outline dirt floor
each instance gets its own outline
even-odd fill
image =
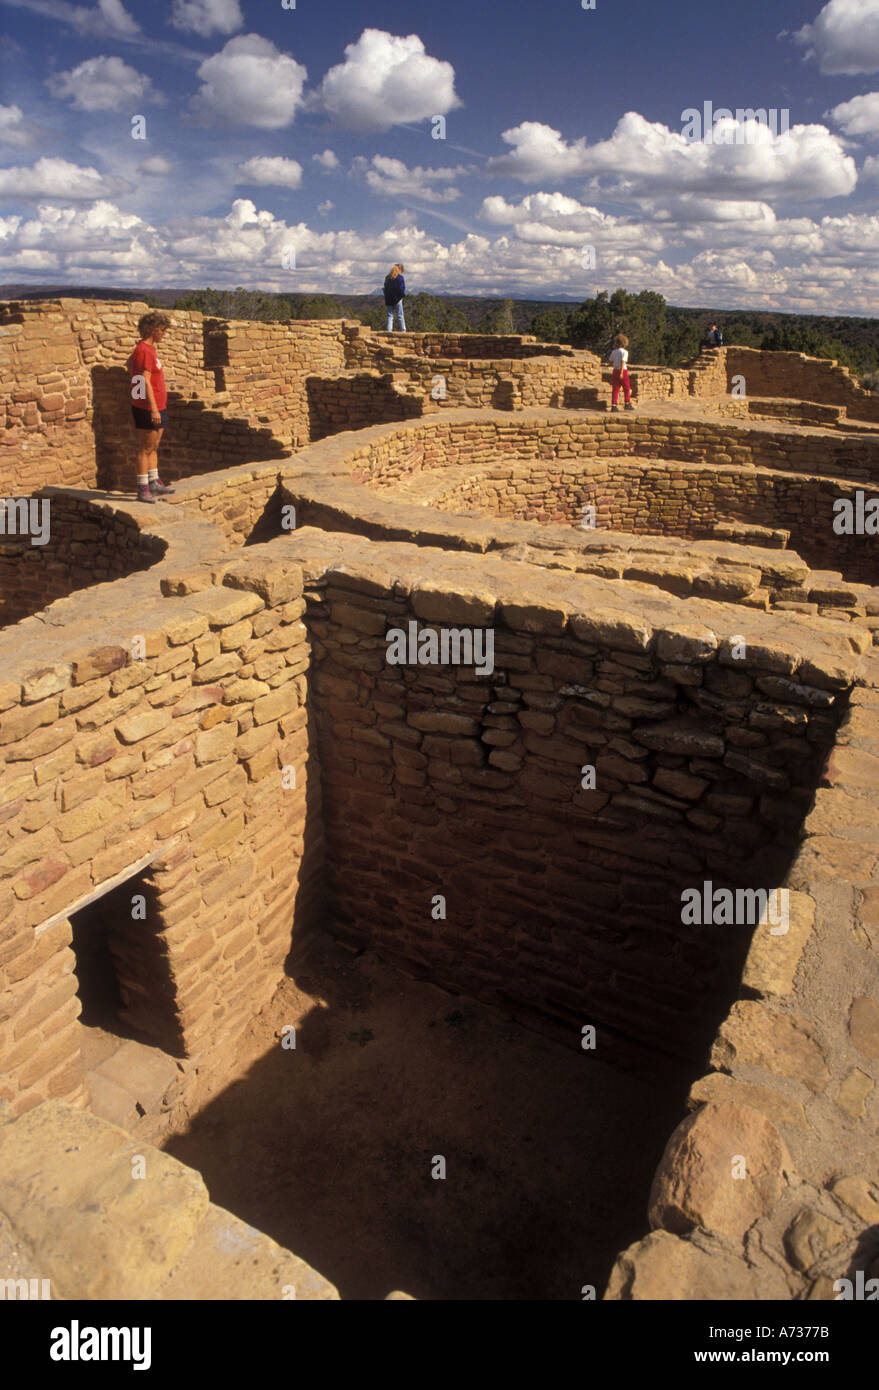
[[[166,1138],[162,1147],[202,1173],[214,1200],[304,1258],[337,1286],[345,1299],[382,1299],[395,1288],[421,1299],[581,1299],[583,1285],[593,1285],[600,1299],[615,1253],[646,1231],[645,1207],[653,1170],[673,1126],[681,1119],[693,1067],[645,1054],[642,1071],[619,1070],[601,1059],[602,1034],[595,1052],[565,1047],[482,1005],[401,975],[370,951],[359,954],[323,936],[310,949],[306,968],[283,982],[269,1007],[256,1019],[234,1080],[189,1118],[184,1130]],[[296,1048],[281,1047],[282,1028],[296,1025]]]

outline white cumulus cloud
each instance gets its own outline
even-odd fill
[[[516,204],[498,196],[485,197],[478,215],[481,221],[496,227],[512,227],[523,242],[536,243],[548,246],[578,248],[603,246],[608,252],[635,246],[642,250],[660,251],[665,245],[665,238],[657,228],[645,225],[643,221],[616,217],[561,194],[541,192],[529,195]]]
[[[854,160],[846,154],[839,138],[820,125],[796,126],[777,135],[756,121],[723,120],[714,129],[712,141],[693,141],[659,123],[650,122],[634,111],[621,116],[610,138],[590,145],[584,137],[568,144],[556,129],[530,121],[501,134],[511,153],[488,160],[486,173],[514,177],[526,182],[583,176],[615,197],[636,200],[664,193],[675,197],[684,192],[711,194],[724,198],[804,197],[809,199],[848,195],[858,180]]]
[[[16,105],[6,105],[0,104],[0,144],[18,148],[25,148],[33,144],[37,136],[37,128],[25,120],[22,110]]]
[[[848,135],[854,137],[866,135],[871,136],[879,135],[879,91],[857,96],[836,106],[828,113],[837,125]]]
[[[236,181],[264,185],[271,185],[297,189],[301,184],[303,171],[301,165],[295,160],[279,156],[256,156],[239,165],[237,170]]]
[[[340,162],[334,151],[328,148],[321,153],[312,156],[314,162],[318,163],[325,171],[332,171],[339,168]]]
[[[363,177],[368,187],[378,195],[390,197],[414,197],[433,203],[445,203],[453,201],[460,197],[459,190],[450,187],[435,189],[432,184],[448,184],[464,170],[453,168],[427,168],[416,166],[410,169],[399,159],[377,155],[371,161],[359,156],[352,163],[352,170],[358,175]]]
[[[397,36],[378,29],[366,28],[356,42],[344,48],[345,61],[328,70],[313,103],[331,116],[338,125],[358,131],[382,131],[402,122],[413,122],[450,111],[461,103],[454,90],[455,74],[452,64],[427,55],[423,41],[416,35]]]
[[[238,0],[174,0],[170,21],[179,30],[195,32],[204,37],[215,33],[232,34],[243,26],[244,18]]]
[[[52,95],[60,99],[69,99],[76,109],[87,111],[118,111],[144,101],[162,101],[161,94],[155,90],[149,77],[139,72],[116,56],[99,55],[86,60],[67,72],[60,73],[47,79],[47,85]]]
[[[93,167],[79,166],[61,158],[43,157],[30,167],[13,167],[0,169],[0,196],[15,196],[23,198],[44,197],[60,197],[71,200],[88,201],[129,191],[133,185],[122,179],[108,179]]]
[[[811,24],[806,24],[793,35],[794,41],[806,48],[808,57],[816,57],[821,72],[827,75],[857,75],[879,71],[879,6],[875,0],[829,0]]]
[[[263,129],[278,129],[291,124],[302,101],[302,92],[307,73],[306,68],[289,55],[282,52],[269,40],[254,33],[231,39],[222,50],[201,63],[197,71],[203,85],[191,103],[197,116],[205,124],[251,125]]]

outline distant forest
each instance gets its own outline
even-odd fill
[[[633,294],[621,288],[610,294],[604,291],[580,303],[438,295],[423,291],[405,297],[407,329],[461,333],[530,333],[545,341],[569,344],[605,355],[616,332],[625,332],[629,338],[630,362],[674,366],[696,355],[709,323],[717,322],[726,343],[772,350],[800,351],[816,357],[831,358],[850,368],[868,389],[879,390],[879,319],[842,316],[810,316],[763,310],[714,310],[670,306],[660,294],[648,290]],[[386,313],[378,290],[371,295],[279,294],[240,288],[232,290],[125,290],[110,288],[6,285],[0,285],[0,297],[11,299],[56,296],[139,299],[159,307],[199,310],[210,316],[280,322],[291,318],[355,318],[372,327],[386,327]]]

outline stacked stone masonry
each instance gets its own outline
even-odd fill
[[[153,509],[96,490],[130,486],[131,444],[124,365],[143,306],[66,300],[4,306],[0,319],[6,493],[48,500],[53,524],[45,547],[17,534],[0,538],[5,630],[0,636],[0,1094],[16,1119],[0,1129],[13,1165],[82,1124],[100,1147],[89,1105],[70,918],[87,901],[137,876],[155,904],[149,942],[116,932],[127,1022],[173,1055],[208,1065],[230,1050],[279,984],[291,943],[319,922],[448,988],[481,997],[576,1047],[584,1019],[615,1045],[672,1051],[694,1062],[689,1115],[672,1135],[649,1198],[649,1234],[618,1257],[606,1298],[834,1298],[833,1281],[876,1259],[879,1032],[877,925],[879,766],[879,605],[871,537],[835,534],[831,505],[875,484],[875,403],[834,364],[731,347],[674,370],[633,368],[639,412],[608,417],[606,370],[594,356],[518,338],[376,333],[346,321],[258,326],[177,313],[163,350],[172,391],[166,459],[178,492]],[[787,887],[791,904],[788,932],[683,926],[680,892],[709,879],[718,887]],[[491,662],[389,663],[389,634],[492,633]],[[181,1267],[207,1272],[226,1213],[211,1214],[196,1176],[174,1166],[166,1181],[188,1186],[192,1230],[176,1230]],[[0,1208],[20,1236],[27,1224],[14,1182],[0,1188]],[[173,1261],[154,1273],[159,1296],[177,1297]],[[271,1280],[296,1256],[259,1247]],[[728,1179],[730,1153],[749,1154],[747,1180]],[[63,1283],[75,1257],[62,1240],[52,1255]],[[336,1293],[310,1270],[314,1298]]]

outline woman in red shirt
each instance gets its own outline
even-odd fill
[[[173,493],[176,489],[165,486],[159,478],[157,453],[167,419],[167,395],[163,367],[156,350],[171,323],[170,318],[160,311],[153,311],[142,316],[138,323],[138,330],[141,340],[129,358],[128,367],[131,383],[132,414],[139,439],[137,470],[137,495],[140,502],[154,503],[157,496]]]

